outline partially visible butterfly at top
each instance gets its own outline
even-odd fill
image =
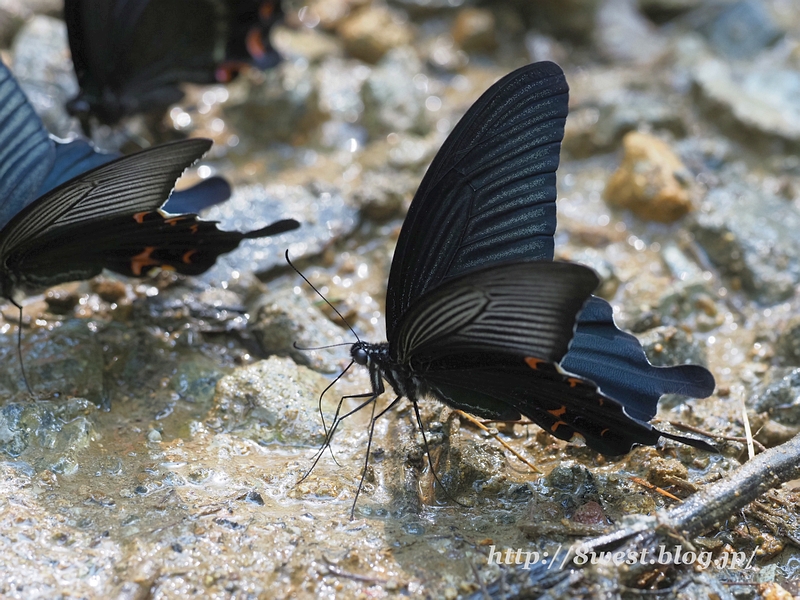
[[[161,112],[182,98],[181,83],[207,84],[231,81],[243,67],[250,65],[265,69],[275,66],[281,59],[270,43],[270,29],[283,16],[280,0],[97,0],[65,0],[64,12],[73,64],[80,87],[80,93],[66,105],[70,113],[80,118],[85,132],[89,133],[91,118],[110,126],[129,115],[142,112]]]
[[[637,338],[616,328],[609,303],[592,295],[600,279],[589,267],[567,262],[553,262],[556,221],[556,171],[568,108],[568,85],[559,66],[545,61],[520,68],[492,85],[465,114],[439,150],[416,192],[398,238],[388,281],[385,316],[388,344],[358,341],[351,346],[351,362],[368,367],[372,389],[353,410],[341,415],[341,402],[314,466],[344,417],[375,403],[388,383],[395,395],[390,407],[404,397],[410,401],[422,428],[417,402],[424,396],[486,419],[517,422],[523,415],[562,441],[581,436],[588,447],[607,456],[628,453],[635,444],[655,445],[662,436],[711,452],[717,449],[702,440],[659,430],[651,425],[660,397],[666,393],[702,398],[712,394],[716,382],[708,370],[699,365],[651,366]]]
[[[0,294],[22,309],[14,294],[19,289],[40,289],[68,281],[91,278],[106,269],[128,276],[140,277],[157,267],[195,276],[211,268],[219,255],[234,250],[242,240],[274,235],[298,228],[299,222],[287,218],[250,232],[218,230],[216,222],[200,220],[194,212],[227,198],[230,191],[225,180],[217,179],[169,197],[177,178],[213,145],[209,139],[190,139],[152,147],[138,153],[117,158],[96,152],[84,140],[62,143],[51,138],[6,66],[0,63]]]

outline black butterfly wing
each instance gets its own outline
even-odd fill
[[[427,362],[466,352],[501,352],[532,356],[548,361],[559,361],[564,355],[573,332],[576,316],[599,282],[597,276],[590,268],[575,264],[540,261],[505,264],[475,270],[464,276],[449,280],[421,298],[406,313],[390,346],[391,355],[400,363]]]
[[[36,242],[14,253],[14,267],[20,279],[31,286],[46,286],[58,281],[85,279],[98,274],[105,268],[127,276],[141,277],[156,267],[190,275],[198,275],[212,267],[219,255],[234,250],[242,240],[279,234],[296,228],[299,224],[291,219],[279,221],[261,229],[246,233],[218,230],[216,222],[199,220],[195,215],[168,216],[156,211],[75,224],[72,226],[53,230],[37,238]]]
[[[619,401],[630,415],[644,421],[651,419],[657,413],[657,404],[661,395],[669,393],[698,398],[706,397],[713,392],[715,385],[714,377],[706,368],[696,365],[680,365],[668,367],[656,367],[650,364],[638,340],[632,335],[619,330],[613,322],[613,313],[609,304],[600,298],[592,297],[579,315],[576,333],[568,352],[561,365],[565,370],[589,379],[596,383],[605,394]]]
[[[55,161],[47,177],[34,197],[42,196],[56,187],[90,170],[119,158],[120,154],[99,152],[91,143],[82,139],[76,139],[65,143],[55,142]],[[224,178],[215,176],[206,179],[188,189],[172,192],[166,204],[161,207],[163,211],[174,214],[197,213],[204,209],[227,200],[231,194],[231,187]]]
[[[515,260],[547,260],[553,257],[553,236],[556,225],[556,173],[568,102],[568,88],[562,70],[554,63],[544,62],[523,67],[495,83],[467,112],[447,139],[429,168],[412,203],[399,237],[388,283],[386,318],[388,339],[391,343],[401,319],[415,301],[450,277],[454,277],[480,266]]]
[[[423,293],[480,265],[486,267],[508,261],[553,260],[553,235],[556,225],[556,172],[568,101],[568,88],[561,69],[553,63],[536,63],[515,71],[494,84],[472,107],[454,129],[432,163],[412,203],[397,244],[388,284],[386,322],[390,344],[394,339],[401,319]],[[666,393],[676,393],[704,398],[714,391],[714,378],[705,368],[693,365],[654,368],[647,360],[638,341],[615,326],[608,303],[594,297],[579,316],[574,338],[562,365],[571,372],[597,382],[605,393],[619,399],[631,411],[652,417],[659,397]]]
[[[65,16],[73,61],[81,89],[80,95],[69,103],[68,108],[75,114],[93,113],[104,122],[113,123],[126,114],[164,108],[182,97],[179,82],[214,83],[215,65],[224,58],[227,33],[227,8],[224,0],[197,0],[189,4],[182,0],[65,0]]]
[[[211,146],[211,140],[191,139],[154,147],[104,164],[57,187],[22,210],[0,233],[0,254],[3,274],[12,281],[4,284],[4,293],[9,294],[9,286],[20,283],[36,286],[52,285],[59,282],[90,277],[106,267],[125,274],[140,275],[155,266],[168,267],[187,274],[201,273],[213,264],[219,254],[232,250],[242,239],[277,234],[300,226],[294,219],[280,221],[262,229],[246,233],[219,231],[215,223],[199,221],[195,215],[167,216],[157,211],[169,195],[177,178]]]
[[[38,116],[6,66],[0,61],[0,227],[4,226],[26,205],[36,197],[36,191],[47,176],[55,159],[54,145]]]
[[[629,452],[634,444],[655,445],[661,435],[709,451],[717,450],[703,441],[662,432],[656,429],[644,419],[630,413],[627,407],[600,392],[592,382],[574,376],[559,369],[553,364],[534,357],[493,353],[469,353],[450,356],[446,360],[434,361],[419,367],[433,395],[452,407],[492,419],[517,420],[523,415],[559,439],[569,440],[576,434],[581,435],[591,449],[607,455],[620,455]]]
[[[274,67],[280,62],[281,56],[273,47],[270,40],[270,30],[283,16],[280,0],[228,0],[230,7],[230,21],[225,60],[219,68],[227,72],[220,74],[218,69],[217,80],[227,81],[233,77],[242,65],[251,64],[263,70]]]

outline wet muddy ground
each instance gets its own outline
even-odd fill
[[[233,200],[204,214],[230,228],[251,228],[285,215],[304,223],[298,231],[245,244],[195,280],[164,273],[138,281],[107,275],[26,297],[22,351],[36,401],[26,393],[16,356],[17,312],[10,304],[2,310],[0,388],[0,595],[11,598],[290,598],[445,598],[496,597],[617,597],[639,588],[673,597],[780,598],[800,594],[799,482],[788,483],[689,542],[697,553],[744,553],[751,566],[655,567],[632,582],[624,566],[600,565],[571,587],[568,581],[546,591],[541,571],[504,596],[492,582],[522,568],[488,563],[496,550],[556,553],[639,515],[654,515],[733,471],[747,459],[743,410],[760,446],[774,447],[800,431],[800,328],[798,318],[800,195],[800,14],[789,0],[711,3],[701,0],[590,0],[492,3],[399,1],[318,0],[287,5],[287,26],[276,29],[273,41],[287,59],[273,71],[247,73],[229,86],[193,87],[167,117],[167,130],[215,139],[215,147],[187,180],[222,173],[236,186]],[[432,401],[420,404],[431,458],[446,492],[431,475],[411,405],[402,402],[378,422],[364,485],[351,521],[351,509],[366,457],[369,415],[364,411],[347,418],[309,475],[325,433],[317,399],[349,360],[348,345],[308,352],[295,349],[356,341],[335,315],[283,261],[283,250],[364,340],[382,341],[385,282],[401,220],[428,163],[461,114],[493,81],[524,63],[548,59],[563,66],[572,92],[559,176],[557,257],[590,265],[603,277],[600,294],[612,303],[618,324],[640,336],[653,364],[706,364],[718,382],[709,399],[662,398],[659,427],[674,421],[718,435],[719,456],[668,441],[616,458],[603,457],[576,442],[560,442],[532,425],[498,426],[502,440],[537,468],[535,472],[458,414]],[[62,108],[75,89],[59,6],[0,3],[1,51],[53,132],[63,137],[77,130]],[[367,374],[354,367],[325,394],[321,406],[328,424],[341,396],[369,390]],[[154,135],[135,118],[119,132],[99,130],[95,140],[105,147]]]

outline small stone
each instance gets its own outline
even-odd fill
[[[490,10],[476,8],[465,8],[458,12],[452,28],[452,35],[456,44],[466,51],[475,52],[487,52],[493,50],[497,45],[495,33],[496,25],[494,16]]]
[[[319,417],[319,399],[328,382],[320,375],[287,359],[273,357],[246,367],[241,367],[219,381],[214,399],[214,406],[207,416],[207,423],[215,422],[214,428],[263,444],[278,442],[293,444],[321,444],[325,437]]]
[[[98,294],[100,298],[107,302],[116,303],[126,297],[127,293],[127,286],[121,281],[101,276],[98,276],[91,280],[90,284],[92,292]]]
[[[55,313],[64,314],[68,313],[78,304],[81,294],[82,282],[70,282],[52,287],[45,292],[45,297],[49,310]]]
[[[338,29],[346,50],[350,55],[370,63],[375,63],[383,57],[390,49],[411,43],[413,39],[413,34],[410,26],[394,13],[386,8],[376,6],[362,9],[342,22]]]
[[[391,170],[383,171],[368,171],[363,175],[361,185],[353,192],[353,201],[359,206],[362,213],[370,219],[381,222],[397,216],[405,210],[410,202],[415,190],[415,179],[407,173]]]
[[[665,142],[651,135],[632,131],[623,138],[624,155],[621,165],[608,181],[604,194],[607,203],[614,207],[631,209],[638,217],[648,220],[668,223],[681,218],[693,208],[688,188],[689,177],[685,166]]]
[[[576,509],[572,516],[573,521],[584,524],[600,524],[606,521],[605,513],[601,505],[594,501],[588,501]]]
[[[753,57],[759,52],[775,43],[783,34],[771,17],[768,9],[761,0],[742,0],[735,2],[712,6],[706,11],[699,11],[695,18],[700,21],[699,31],[705,35],[714,49],[719,53],[727,57],[737,59],[745,59]]]
[[[267,355],[289,356],[297,362],[322,372],[336,372],[342,353],[339,348],[323,348],[312,351],[298,350],[296,346],[305,347],[332,346],[343,342],[347,334],[342,328],[332,323],[302,294],[296,294],[290,289],[281,289],[264,295],[257,300],[254,311],[255,319],[250,328],[260,347]]]
[[[595,44],[602,55],[613,61],[640,65],[651,64],[663,56],[667,48],[666,41],[655,27],[638,11],[634,0],[605,0],[597,11],[596,24],[593,33]]]
[[[789,319],[779,334],[776,346],[777,354],[778,359],[785,365],[800,366],[800,316],[795,315]]]

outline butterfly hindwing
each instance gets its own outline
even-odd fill
[[[197,275],[212,267],[219,255],[234,250],[243,239],[278,234],[295,228],[297,223],[292,220],[279,221],[259,230],[246,233],[218,230],[216,222],[199,220],[195,214],[172,216],[153,211],[89,222],[51,231],[39,238],[38,243],[15,255],[15,267],[21,279],[32,286],[44,286],[59,278],[67,267],[72,278],[83,279],[96,275],[105,268],[127,276],[142,277],[155,267],[190,275]]]
[[[511,355],[477,353],[451,357],[449,365],[433,364],[428,366],[425,376],[435,394],[451,406],[493,418],[498,416],[481,414],[472,406],[463,406],[463,398],[473,397],[473,402],[490,403],[501,406],[516,420],[523,415],[559,439],[570,440],[576,433],[581,435],[592,449],[607,455],[620,455],[628,452],[634,443],[654,445],[661,434],[648,423],[632,419],[619,403],[601,394],[593,383],[559,371],[554,364],[536,358]]]
[[[565,354],[574,329],[576,316],[598,283],[598,278],[591,269],[577,264],[539,261],[499,265],[472,271],[468,275],[449,280],[423,296],[407,312],[389,342],[393,357],[403,363],[416,359],[426,360],[466,351],[497,351],[536,355],[551,361],[558,360]]]
[[[697,365],[679,365],[667,367],[656,367],[650,364],[639,341],[632,335],[619,330],[614,323],[612,310],[609,304],[600,298],[592,297],[579,316],[577,330],[568,353],[560,365],[566,370],[576,373],[595,382],[605,394],[614,398],[624,405],[631,416],[641,420],[649,420],[656,414],[658,401],[663,394],[669,393],[698,398],[707,397],[715,388],[714,376],[704,367]]]
[[[556,64],[544,62],[526,66],[505,77],[495,84],[470,108],[447,139],[430,166],[411,205],[399,237],[388,283],[386,319],[389,336],[414,301],[449,277],[454,277],[479,266],[514,260],[547,260],[553,257],[553,235],[556,224],[556,193],[555,178],[568,103],[568,88],[562,71]]]

